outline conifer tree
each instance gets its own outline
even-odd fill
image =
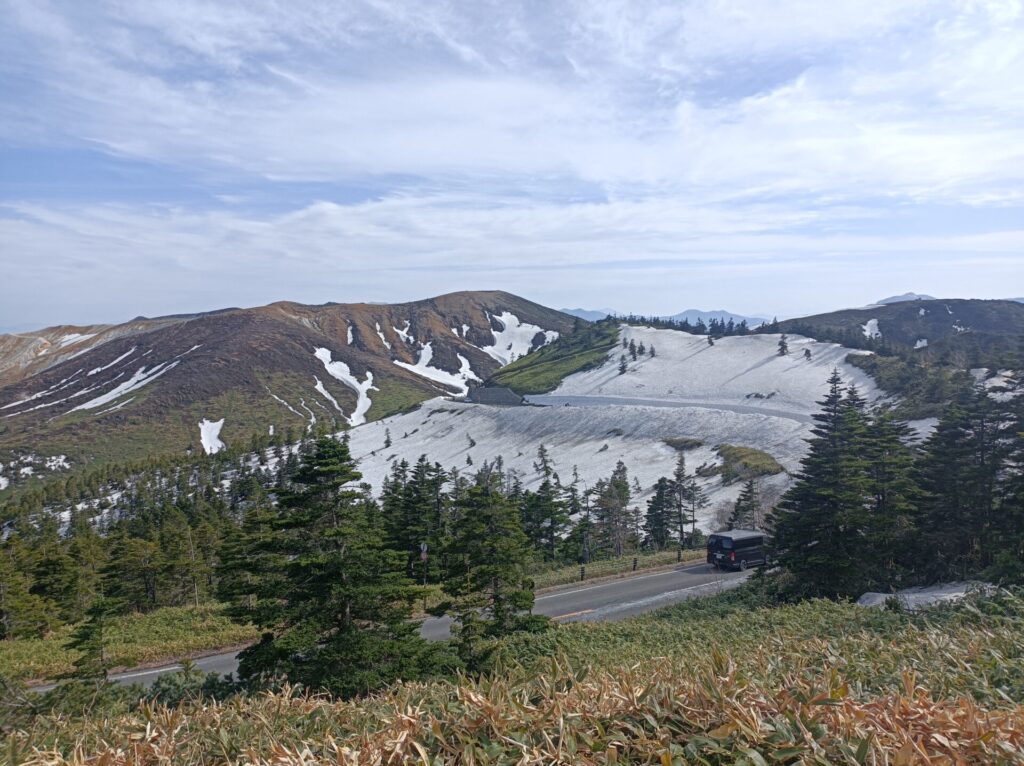
[[[608,552],[617,557],[622,556],[630,533],[630,521],[629,504],[632,497],[627,469],[623,461],[619,461],[609,478],[598,481],[594,488],[595,503],[593,513],[598,549]]]
[[[954,577],[960,579],[979,572],[994,561],[999,535],[997,520],[998,479],[1007,447],[1001,439],[1000,431],[1005,425],[995,401],[980,386],[960,395],[957,401],[948,407],[924,447],[924,456],[918,468],[918,482],[922,492],[917,521],[922,543],[922,550],[930,559],[927,574],[934,578]]]
[[[865,560],[874,554],[871,547],[880,525],[871,508],[872,486],[868,449],[869,429],[863,401],[854,388],[844,393],[840,374],[835,370],[829,380],[829,392],[820,403],[821,411],[813,416],[815,423],[808,451],[794,485],[786,494],[775,510],[772,518],[774,558],[794,577],[795,586],[806,594],[830,597],[857,596],[873,587],[886,587],[889,573],[875,569]]]
[[[0,546],[0,639],[31,638],[42,636],[57,623],[54,605],[38,595],[33,593],[29,551],[24,545],[18,534],[12,534],[9,539]]]
[[[264,607],[256,611],[257,624],[266,630],[260,642],[242,653],[239,672],[244,679],[274,676],[346,697],[374,690],[398,678],[413,680],[431,672],[438,652],[425,643],[410,620],[412,604],[420,592],[404,574],[403,554],[385,548],[382,529],[369,526],[361,491],[353,486],[361,478],[349,453],[348,444],[326,437],[319,439],[293,479],[296,488],[282,499],[270,547],[285,563],[280,578],[262,585]]]
[[[546,624],[544,619],[530,614],[534,601],[533,586],[527,572],[529,559],[527,539],[521,525],[517,508],[502,495],[497,486],[498,476],[482,470],[473,484],[455,498],[452,534],[446,547],[449,571],[442,588],[450,600],[438,606],[434,613],[449,613],[456,621],[455,638],[461,657],[472,667],[480,667],[488,656],[489,641],[519,630],[535,630]]]
[[[781,356],[788,355],[789,351],[789,348],[786,334],[782,334],[778,342],[778,355]]]
[[[760,502],[758,489],[755,478],[750,478],[745,483],[738,497],[728,523],[729,529],[755,529],[759,526]]]
[[[644,519],[644,528],[647,543],[657,550],[662,550],[667,546],[671,535],[671,524],[673,516],[673,502],[671,482],[665,477],[660,477],[653,487],[653,495],[649,498]]]
[[[621,355],[618,368],[618,374],[622,375],[626,373],[628,369],[627,360],[625,355]]]

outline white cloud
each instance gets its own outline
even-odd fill
[[[175,299],[211,306],[283,298],[347,299],[401,297],[501,280],[530,288],[530,270],[559,270],[565,288],[550,279],[532,295],[579,286],[597,303],[617,305],[613,284],[641,293],[641,278],[681,279],[704,290],[735,289],[744,269],[787,275],[771,285],[796,300],[799,274],[835,277],[843,268],[877,277],[876,267],[926,279],[920,259],[932,252],[941,264],[927,274],[949,285],[908,284],[906,289],[949,294],[956,286],[985,291],[1018,276],[1019,228],[996,223],[947,237],[947,221],[975,209],[1020,208],[1024,161],[1024,13],[1022,0],[890,0],[886,3],[735,0],[676,2],[455,3],[183,0],[170,2],[6,0],[0,40],[8,54],[0,65],[8,96],[0,105],[0,140],[15,146],[88,147],[190,173],[241,178],[277,203],[273,215],[246,208],[252,190],[218,189],[218,197],[240,211],[136,204],[60,203],[8,194],[10,216],[0,221],[11,278],[0,286],[14,304],[43,284],[80,285],[84,273],[96,273],[95,299],[147,297],[135,286],[159,273],[161,284],[209,292]],[[306,179],[340,185],[372,182],[381,198],[364,204],[312,203],[309,196],[290,197],[292,182]],[[898,227],[907,206],[943,211],[911,236]],[[989,274],[956,272],[970,257],[988,261]],[[342,284],[347,294],[312,294]]]

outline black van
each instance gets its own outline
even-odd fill
[[[752,566],[767,564],[764,533],[751,530],[731,530],[713,534],[708,538],[707,549],[707,563],[717,568],[745,570]]]

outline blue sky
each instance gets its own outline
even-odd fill
[[[614,306],[627,311],[670,313],[692,307],[780,317],[850,306],[910,290],[942,296],[1007,297],[1024,293],[1024,0],[968,1],[746,0],[444,3],[362,2],[0,0],[0,303],[0,329],[97,322],[290,299],[304,302],[408,300],[459,289],[506,289],[552,306]]]

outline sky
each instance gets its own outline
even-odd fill
[[[1024,294],[1024,0],[672,0],[596,0],[592,2],[441,2],[277,0],[0,0],[0,330],[89,323],[291,300],[307,303],[410,300],[462,289],[503,289],[554,307],[605,307],[663,315],[695,307],[766,316],[790,316],[860,305],[907,290],[944,297],[1012,297]]]

